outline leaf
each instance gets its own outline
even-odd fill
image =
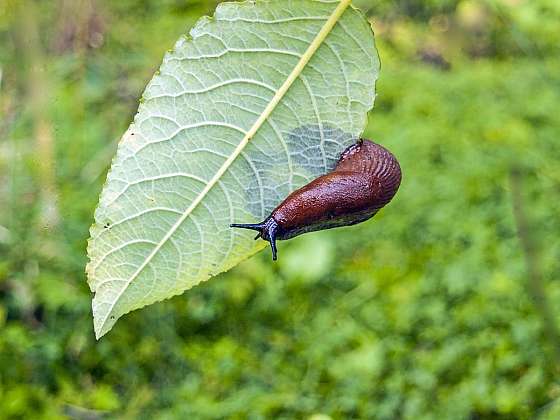
[[[88,282],[95,295],[92,301],[96,338],[108,332],[119,317],[133,310],[178,294],[217,274],[229,269],[266,246],[264,241],[255,242],[250,233],[228,228],[231,222],[253,222],[262,220],[292,191],[333,168],[342,150],[356,140],[364,129],[367,113],[373,106],[379,64],[372,31],[366,19],[350,6],[350,1],[300,0],[272,0],[268,1],[220,4],[213,18],[202,18],[187,37],[182,37],[165,57],[162,66],[147,87],[134,121],[121,140],[97,209],[88,247]]]

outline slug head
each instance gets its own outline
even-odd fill
[[[275,262],[277,259],[277,251],[276,242],[278,230],[278,223],[271,216],[261,223],[257,224],[231,224],[230,227],[235,228],[239,228],[243,229],[254,230],[258,232],[257,237],[256,235],[255,240],[261,238],[269,242],[271,246],[273,258]]]

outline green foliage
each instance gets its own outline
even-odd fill
[[[548,22],[554,1],[520,2],[519,8],[503,6],[518,40],[531,48],[518,50],[509,30],[488,24],[497,36],[482,39],[492,47],[476,55],[476,37],[468,27],[440,32],[442,27],[396,9],[386,9],[395,19],[378,32],[382,62],[378,101],[365,134],[390,148],[400,159],[405,177],[396,199],[374,220],[355,227],[307,235],[280,244],[280,261],[274,265],[264,253],[182,296],[130,315],[112,333],[97,343],[91,330],[90,294],[85,282],[85,246],[94,207],[117,140],[132,118],[141,90],[161,60],[162,50],[214,3],[163,2],[130,0],[119,2],[96,2],[105,21],[100,47],[90,38],[57,48],[56,12],[38,1],[39,39],[48,54],[42,66],[45,106],[39,114],[31,109],[25,61],[16,45],[18,26],[0,12],[2,82],[0,104],[0,418],[101,418],[227,418],[366,418],[451,419],[466,418],[559,418],[560,386],[553,347],[526,289],[526,268],[513,221],[509,173],[512,167],[524,168],[523,188],[548,299],[557,320],[560,315],[560,221],[557,206],[560,196],[560,118],[556,109],[560,99],[560,60],[545,35],[559,33],[533,23],[533,34],[520,21]],[[50,218],[42,205],[46,183],[42,167],[46,156],[37,155],[37,114],[49,123],[53,138],[58,218]],[[460,10],[449,2],[446,9],[426,9],[427,16],[443,14],[454,22]],[[438,52],[428,57],[418,53],[428,46]],[[450,65],[443,66],[438,54]]]

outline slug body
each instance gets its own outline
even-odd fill
[[[371,218],[394,197],[400,185],[402,177],[400,166],[395,157],[385,148],[368,140],[360,140],[343,152],[339,161],[333,171],[318,178],[289,195],[261,224],[233,224],[232,227],[255,230],[259,232],[255,239],[261,238],[271,243],[274,261],[277,257],[276,240],[286,240],[308,232],[358,224]]]

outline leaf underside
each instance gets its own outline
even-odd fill
[[[178,294],[234,266],[264,247],[264,241],[254,242],[251,233],[228,228],[233,221],[248,223],[262,220],[292,191],[333,168],[342,150],[358,138],[365,127],[367,113],[373,106],[379,64],[372,31],[366,19],[349,5],[350,1],[300,0],[272,0],[268,1],[220,4],[213,18],[203,17],[186,37],[182,37],[165,57],[162,66],[147,87],[134,121],[121,140],[97,208],[88,248],[88,283],[95,294],[92,305],[96,338],[105,335],[123,314]]]

